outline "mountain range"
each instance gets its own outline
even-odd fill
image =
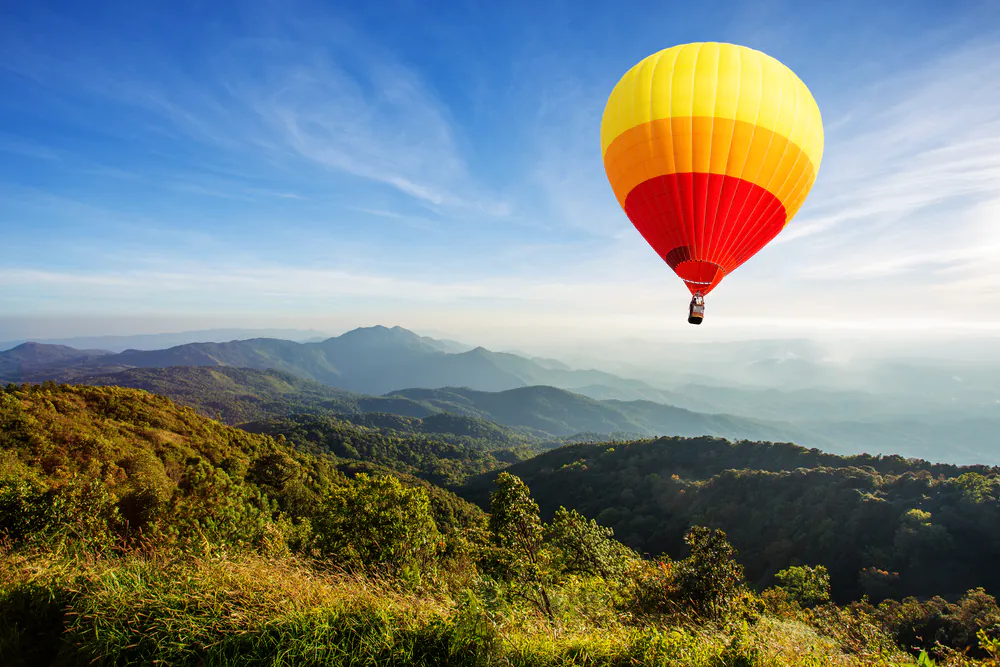
[[[882,377],[897,377],[896,384],[917,387],[898,392],[805,386],[802,378],[785,388],[738,383],[727,385],[710,376],[698,378],[689,359],[675,375],[665,369],[658,376],[661,386],[598,369],[578,370],[559,360],[494,351],[418,335],[402,327],[359,328],[318,342],[298,342],[273,338],[191,343],[155,350],[130,349],[119,352],[32,343],[25,343],[0,353],[0,381],[129,382],[137,378],[126,375],[109,380],[113,376],[138,369],[185,367],[279,370],[293,377],[358,395],[367,409],[418,417],[440,410],[472,415],[546,435],[565,437],[581,431],[604,435],[621,431],[638,435],[705,435],[793,442],[838,453],[891,453],[957,463],[1000,463],[1000,403],[990,398],[992,389],[988,362],[970,369],[967,361],[952,384],[960,385],[965,394],[946,387],[940,362],[909,365],[899,362],[882,362]],[[792,342],[785,349],[774,342],[757,342],[761,359],[743,358],[743,367],[766,368],[804,377],[825,364],[820,351],[805,342]],[[742,357],[748,348],[723,344],[717,349],[704,345],[704,368],[722,368],[727,353]],[[182,401],[184,388],[163,377],[156,379],[161,391]],[[259,418],[256,411],[240,406],[227,420]],[[922,388],[933,384],[954,397],[932,395]],[[316,387],[302,391],[315,394],[305,402],[319,400]]]
[[[26,342],[31,342],[72,347],[79,349],[96,349],[113,352],[121,352],[128,349],[149,350],[159,349],[197,342],[223,342],[263,337],[287,339],[302,342],[313,342],[324,340],[329,337],[316,330],[284,329],[255,329],[221,328],[167,333],[119,335],[85,336],[45,339],[17,339],[0,342],[0,351],[12,348]]]
[[[487,391],[499,391],[532,385],[549,385],[594,395],[598,398],[641,399],[667,403],[683,399],[681,395],[656,389],[646,383],[595,370],[574,370],[553,359],[532,359],[509,353],[493,352],[481,347],[463,351],[458,343],[423,337],[403,328],[380,326],[356,329],[321,342],[303,343],[267,337],[226,342],[190,343],[159,350],[128,350],[116,353],[87,350],[74,359],[66,349],[30,342],[0,353],[0,381],[28,381],[44,379],[70,380],[98,373],[104,374],[131,368],[149,368],[179,366],[232,366],[246,368],[283,370],[297,376],[346,390],[377,395],[400,389],[462,386]]]
[[[609,435],[638,437],[660,435],[711,435],[719,437],[791,442],[816,441],[815,437],[790,425],[731,416],[699,413],[648,401],[597,400],[550,386],[527,386],[493,393],[455,387],[398,390],[379,397],[337,389],[278,370],[204,367],[134,368],[103,375],[81,376],[76,382],[94,385],[110,385],[141,389],[165,396],[232,425],[295,414],[357,415],[383,413],[424,419],[446,414],[493,422],[543,442],[577,435],[579,439],[604,439]]]

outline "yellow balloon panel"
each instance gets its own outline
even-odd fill
[[[711,117],[740,121],[780,135],[800,148],[817,171],[822,158],[824,137],[819,109],[809,90],[793,72],[777,60],[758,51],[737,45],[717,43],[697,43],[671,47],[645,58],[628,71],[614,88],[607,103],[602,123],[602,154],[606,153],[610,144],[622,133],[651,121],[672,118]]]
[[[600,129],[605,170],[619,203],[640,234],[693,292],[704,295],[773,239],[797,213],[816,179],[823,152],[823,128],[819,109],[809,90],[793,72],[772,57],[746,47],[717,43],[696,43],[667,48],[644,59],[625,73],[609,97]]]

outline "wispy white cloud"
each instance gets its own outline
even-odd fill
[[[265,80],[244,81],[233,91],[260,119],[269,132],[283,141],[276,145],[289,147],[302,157],[319,165],[387,184],[406,194],[434,205],[463,203],[464,199],[449,189],[466,178],[466,166],[455,148],[451,127],[439,101],[428,92],[417,74],[400,66],[370,68],[364,81],[349,74],[332,60],[321,56],[320,62],[312,62],[307,70],[297,63],[274,69]]]
[[[1000,80],[1000,42],[993,40],[960,47],[886,81],[862,87],[844,100],[851,107],[839,124],[827,128],[827,148],[816,186],[799,217],[755,260],[747,263],[723,293],[736,292],[755,302],[768,285],[793,307],[829,317],[852,319],[860,306],[876,316],[906,321],[943,321],[961,311],[963,318],[1000,320],[1000,131],[1000,89],[982,82]]]
[[[599,130],[606,91],[577,78],[565,76],[554,77],[554,82],[546,86],[534,118],[530,142],[538,152],[530,156],[532,183],[539,192],[539,204],[547,214],[541,223],[571,233],[583,233],[600,237],[604,240],[630,233],[630,224],[621,209],[606,178],[600,152]]]
[[[4,133],[0,133],[0,153],[7,153],[41,160],[52,161],[57,161],[62,159],[59,152],[49,147],[34,141],[28,140],[24,138]]]
[[[630,225],[606,181],[599,149],[600,117],[608,91],[606,81],[571,59],[559,59],[530,71],[495,111],[534,125],[514,128],[505,158],[513,172],[491,179],[477,171],[487,160],[467,135],[468,109],[453,109],[425,71],[322,15],[292,22],[277,14],[260,19],[248,36],[198,43],[198,72],[151,52],[130,61],[112,50],[92,54],[67,44],[31,43],[30,31],[1,48],[18,55],[18,72],[70,99],[100,100],[99,108],[127,109],[120,125],[81,112],[74,121],[98,123],[102,132],[127,142],[136,162],[74,163],[66,153],[12,139],[0,149],[71,164],[82,175],[157,187],[185,205],[177,219],[151,205],[143,216],[116,209],[113,191],[102,208],[80,193],[17,192],[18,210],[67,221],[65,228],[99,227],[104,234],[66,240],[98,258],[82,269],[38,269],[58,265],[49,259],[8,266],[0,275],[0,309],[16,300],[22,310],[38,304],[84,304],[95,311],[133,307],[319,311],[381,303],[438,313],[488,310],[491,326],[513,313],[534,313],[532,322],[572,328],[582,323],[652,330],[683,319],[687,291]],[[1000,93],[1000,41],[984,41],[928,61],[891,79],[843,90],[827,115],[827,148],[818,183],[801,214],[777,240],[712,294],[709,309],[734,327],[776,325],[785,312],[809,326],[941,321],[955,303],[984,327],[1000,317]],[[481,218],[503,219],[488,232],[466,233]],[[878,305],[878,313],[857,311],[862,298]],[[289,230],[277,251],[265,246],[284,231]]]
[[[982,83],[1000,79],[1000,44],[994,40],[963,47],[900,76],[856,90],[853,110],[837,126],[827,128],[827,148],[817,184],[803,212],[774,243],[788,243],[814,235],[844,233],[845,225],[868,232],[873,236],[896,225],[907,225],[913,233],[922,234],[929,230],[928,210],[946,204],[962,209],[976,205],[981,198],[1000,195],[1000,89]]]
[[[154,45],[126,59],[111,46],[80,52],[79,44],[99,40],[99,35],[86,35],[82,26],[72,26],[82,38],[70,46],[21,34],[9,41],[4,65],[11,71],[61,91],[103,101],[139,112],[132,122],[144,132],[161,133],[178,140],[204,143],[209,163],[238,166],[260,175],[322,183],[346,174],[386,185],[437,212],[503,217],[510,212],[510,204],[473,176],[455,138],[456,126],[446,103],[434,92],[418,69],[397,59],[391,51],[347,27],[342,17],[310,7],[311,20],[287,18],[283,12],[244,17],[262,37],[220,36],[192,46],[202,57],[198,72],[186,72],[159,56]],[[65,31],[64,18],[52,24]],[[115,132],[120,128],[102,126],[102,131]]]
[[[273,308],[292,299],[297,302],[316,303],[315,299],[361,297],[428,302],[455,302],[468,299],[486,299],[547,305],[553,301],[583,303],[598,299],[610,303],[620,298],[619,287],[600,283],[590,283],[582,291],[579,285],[562,282],[539,283],[533,280],[514,277],[482,280],[402,278],[390,275],[341,270],[299,268],[290,266],[248,267],[243,265],[223,266],[188,262],[173,270],[127,269],[103,272],[87,272],[28,269],[0,269],[0,287],[34,288],[45,285],[62,289],[75,298],[100,297],[120,298],[132,295],[159,298],[170,295],[196,298],[200,301],[222,303],[237,299],[252,299],[264,307],[269,299]]]

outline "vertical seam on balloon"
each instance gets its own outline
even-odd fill
[[[634,114],[635,104],[635,80],[641,71],[642,66],[644,61],[641,61],[628,71],[635,73],[630,80],[630,84],[627,95],[624,92],[619,98],[618,111],[620,128],[625,128],[625,124],[623,120],[624,110],[626,106],[625,97],[628,95],[632,97],[632,102],[630,106],[632,113],[631,123],[634,128],[635,120]],[[627,216],[631,219],[627,205],[630,197],[635,189],[634,185],[631,189],[624,193],[622,206]],[[626,147],[623,152],[623,157],[634,154],[633,147]],[[616,138],[625,136],[629,130],[625,129]],[[645,239],[640,230],[636,227],[636,231],[640,233],[640,237]],[[628,162],[624,162],[627,169]]]
[[[656,205],[655,197],[649,195],[645,189],[637,193],[635,211],[637,218],[631,221],[641,236],[659,256],[658,243],[662,238],[663,230],[658,228],[655,224],[651,224],[646,212]],[[637,93],[642,84],[641,76],[647,63],[654,62],[651,56],[639,63],[636,77],[631,87],[632,101],[631,107],[633,112],[638,109],[637,100]],[[638,129],[639,125],[643,125],[647,144],[654,143],[653,129],[648,118],[642,123],[638,123],[633,117],[633,128]],[[635,185],[630,193],[637,190],[645,180]],[[638,226],[640,221],[644,224],[645,232]],[[633,147],[639,147],[638,142]],[[655,219],[651,221],[655,223]]]
[[[676,245],[676,236],[662,207],[655,194],[655,188],[650,188],[651,193],[649,201],[651,209],[655,212],[656,219],[652,221],[651,227],[669,245]],[[650,155],[655,157],[658,144],[658,139],[656,135],[656,124],[654,120],[654,92],[657,80],[657,70],[662,60],[665,50],[659,52],[652,64],[649,83],[649,107],[648,122],[651,151]],[[660,178],[664,192],[664,201],[670,196],[666,188],[666,179]],[[662,258],[666,263],[666,255],[671,248],[666,249]],[[653,174],[653,180],[660,177]]]
[[[751,217],[759,204],[762,197],[759,195],[749,215],[743,215],[743,210],[747,202],[741,207],[740,216],[743,220],[735,236],[730,236],[726,249],[726,253],[734,263],[736,259],[732,252],[736,247],[741,237],[751,221]],[[757,187],[757,183],[760,177],[763,167],[766,162],[776,132],[771,131],[768,140],[767,146],[763,154],[763,158],[756,174],[751,183]],[[777,113],[775,117],[777,121],[780,116],[783,105],[784,91],[784,82],[779,78],[782,83],[779,89]],[[761,97],[763,101],[763,86],[764,80],[762,63],[761,74]],[[732,269],[735,269],[738,264],[734,264]]]
[[[760,65],[760,92],[757,107],[753,124],[751,126],[751,134],[748,146],[748,157],[753,146],[763,96],[764,83],[763,78],[763,66],[761,62],[760,57],[755,54],[755,59]],[[734,230],[735,222],[733,228],[727,229],[725,240],[719,245],[720,263],[720,267],[725,260],[726,251]],[[737,214],[737,220],[742,212],[750,195],[751,189],[748,192]],[[743,182],[747,159],[746,158],[740,168],[740,173],[739,180]],[[731,211],[731,206],[729,211],[727,211],[727,220]],[[742,78],[742,57],[741,60],[741,69],[740,73]],[[725,268],[729,273],[729,267]],[[738,182],[737,187],[742,184]]]
[[[715,85],[712,109],[712,116],[709,126],[708,165],[706,171],[706,187],[705,200],[703,205],[704,223],[702,227],[702,245],[698,253],[699,258],[707,261],[708,252],[711,247],[711,232],[709,228],[708,204],[711,188],[712,151],[714,144],[714,126],[718,113],[718,90],[721,68],[721,47],[718,47],[716,67]],[[714,230],[714,217],[710,224]]]
[[[668,177],[659,177],[664,195],[663,202],[672,212],[673,216],[664,215],[662,209],[657,208],[661,223],[668,234],[668,244],[675,248],[685,245],[685,238],[678,222],[683,223],[682,211],[678,194],[676,180]],[[672,53],[673,61],[671,68],[670,85],[671,107],[674,101],[674,92],[673,88],[675,77],[677,59],[682,48]],[[673,172],[677,172],[676,142],[671,131],[667,133],[671,138],[671,159],[673,166]],[[654,81],[656,72],[661,63],[661,59],[657,59],[654,68]],[[673,115],[672,111],[664,121],[672,124]],[[650,96],[652,105],[652,84]],[[671,267],[675,274],[677,270]]]
[[[793,187],[789,190],[788,199],[789,204],[794,202],[801,188],[804,179],[808,180],[810,172],[815,172],[817,169],[810,158],[800,146],[800,151],[793,166],[798,167],[799,162],[804,156],[808,165],[805,166],[812,168],[800,168]],[[814,114],[808,113],[807,107],[806,117],[806,128],[805,137],[812,131],[814,119]],[[790,207],[782,201],[785,208],[786,218],[782,227],[782,230],[790,223],[791,219]],[[779,193],[787,184],[790,172],[778,190]],[[805,91],[800,88],[799,93],[802,97]],[[809,102],[805,98],[803,102]],[[806,107],[810,105],[805,104]]]
[[[800,169],[795,184],[789,191],[788,200],[789,204],[793,205],[802,195],[803,189],[809,182],[811,178],[814,179],[818,170],[812,161],[804,151],[800,151],[800,155],[797,159],[796,166],[800,158],[805,155],[807,166]],[[782,227],[782,231],[790,222],[792,217],[791,206],[786,204],[785,207],[786,215],[786,219]],[[812,118],[808,121],[812,124]]]
[[[800,202],[799,208],[796,209],[795,214],[800,210],[801,206],[808,194],[808,190],[815,181],[818,171],[815,165],[809,160],[810,169],[803,169],[798,181],[790,192],[789,201],[792,206],[786,206],[786,211],[790,211],[796,202]],[[789,213],[784,226],[790,224],[793,215]]]
[[[785,139],[785,143],[781,155],[775,165],[775,169],[769,177],[768,182],[764,187],[764,190],[772,195],[775,200],[784,208],[784,202],[778,199],[777,192],[771,188],[776,174],[784,159],[789,147],[792,143],[790,138],[798,119],[799,107],[799,92],[795,82],[791,77],[793,76],[790,70],[782,70],[784,76],[783,78],[791,83],[794,91],[794,101],[795,105],[791,127],[792,129],[788,131],[789,136],[778,135]],[[738,261],[740,256],[753,246],[753,241],[756,241],[760,233],[760,227],[758,224],[758,229],[754,230],[743,239],[742,243],[738,243],[734,245],[733,252],[734,259]],[[752,219],[758,208],[761,202],[767,199],[763,197],[758,200],[747,219],[748,221]],[[759,215],[758,222],[766,220],[765,215],[768,211],[769,206],[765,204],[764,209]],[[783,84],[779,107],[779,114],[783,102],[784,92],[784,86]],[[773,144],[773,139],[777,132],[773,132],[771,140]],[[784,177],[786,182],[790,173]],[[786,211],[786,222],[787,220],[787,209]],[[798,156],[795,160],[797,164]]]
[[[740,264],[735,253],[736,249],[744,244],[740,240],[750,224],[757,221],[752,217],[764,196],[759,194],[749,214],[743,215],[743,207],[740,212],[742,222],[735,236],[731,237],[726,251],[734,269]],[[767,146],[763,153],[763,157],[757,173],[751,182],[757,188],[761,187],[758,183],[772,145],[776,132],[772,130],[769,136]],[[777,112],[775,116],[776,121],[780,119],[784,98],[784,84],[783,79],[779,78],[781,85],[779,89]],[[762,91],[763,89],[763,66],[762,68]],[[765,187],[763,192],[769,192]]]
[[[735,131],[737,126],[742,97],[743,63],[742,55],[744,50],[736,46],[736,51],[738,58],[736,109],[734,110],[733,129],[731,136],[729,151],[727,155],[727,162],[724,177],[728,177],[730,169],[730,163],[733,159],[732,148],[733,140],[735,136]],[[714,263],[721,267],[722,265],[720,254],[722,250],[722,239],[720,238],[718,243],[713,243],[713,255]],[[732,207],[733,201],[730,197],[723,220],[723,227],[719,234],[728,237],[727,225],[725,224],[729,217]],[[751,146],[752,142],[753,130],[751,130]],[[740,182],[738,178],[736,186],[738,188]],[[746,159],[745,155],[743,163],[745,165]],[[721,206],[721,195],[720,197],[720,208]]]
[[[695,184],[695,148],[694,115],[698,76],[698,63],[703,45],[699,44],[696,48],[692,70],[691,101],[691,107],[689,115],[691,172],[692,176],[689,181],[690,195],[689,201],[691,206],[690,216],[686,216],[690,219],[690,231],[689,242],[692,247],[692,255],[696,256],[697,250],[697,216]]]
[[[708,239],[708,243],[709,249],[707,255],[708,261],[718,264],[715,260],[716,247],[714,233],[722,203],[722,189],[725,185],[726,174],[728,173],[728,165],[731,153],[736,124],[735,111],[731,128],[729,145],[726,154],[726,165],[723,170],[722,179],[722,183],[716,203],[716,208],[712,218],[712,227]],[[718,83],[721,78],[722,64],[722,47],[720,46],[719,58],[717,70],[716,97],[716,102],[714,110],[713,125],[713,137],[714,135],[714,124],[719,116],[718,101]],[[737,107],[739,101],[740,83],[738,75],[737,78],[737,92],[736,97]],[[710,155],[709,176],[711,179],[711,153]]]
[[[674,58],[671,70],[670,88],[671,92],[671,113],[666,121],[669,125],[669,133],[671,137],[671,157],[675,176],[665,180],[675,216],[675,222],[673,226],[674,242],[676,247],[689,247],[685,223],[680,180],[677,175],[682,173],[679,167],[678,154],[678,142],[673,130],[675,118],[673,111],[673,100],[675,96],[675,88],[678,58],[687,46],[681,46],[674,54]]]
[[[653,176],[654,179],[659,178],[663,191],[663,197],[661,201],[655,194],[651,195],[652,208],[656,211],[657,222],[656,226],[667,246],[675,246],[679,245],[676,231],[671,224],[670,216],[664,210],[664,206],[670,207],[666,203],[670,197],[670,193],[667,187],[666,179],[659,176]],[[653,109],[656,103],[654,96],[657,81],[656,74],[663,59],[663,50],[656,57],[649,79],[649,126],[655,128],[656,124],[653,119]],[[659,140],[654,129],[651,133],[653,138],[651,142],[652,149],[651,156],[656,156]],[[674,248],[668,247],[663,254],[663,261],[667,262],[667,254]],[[671,92],[671,103],[673,103],[673,89]],[[655,187],[650,187],[651,192],[655,193]]]
[[[784,180],[779,187],[772,194],[784,211],[785,215],[785,220],[776,234],[781,232],[791,219],[790,208],[787,203],[778,197],[778,193],[783,189],[794,172],[798,169],[794,186],[789,192],[788,203],[794,202],[793,194],[800,190],[804,178],[808,180],[810,171],[816,171],[811,159],[798,144],[794,144],[798,150],[798,154],[792,168],[787,172]],[[792,144],[790,137],[794,132],[794,128],[798,121],[798,115],[803,106],[799,104],[800,101],[807,102],[804,95],[805,90],[804,86],[790,70],[786,75],[792,82],[796,92],[796,114],[792,125],[793,131],[789,132],[786,145]],[[812,129],[814,114],[809,114],[807,109],[806,114],[806,137]],[[799,162],[805,156],[807,164],[804,168],[798,168]],[[764,247],[763,246],[743,259],[743,263]],[[746,252],[746,246],[740,252]],[[770,183],[767,188],[770,192]]]
[[[660,176],[656,176],[660,181],[660,185],[663,192],[662,201],[654,196],[653,200],[660,227],[669,248],[665,252],[664,258],[666,262],[666,254],[675,247],[683,245],[683,235],[678,234],[675,219],[677,215],[676,200],[672,209],[674,220],[669,214],[671,207],[668,202],[673,199],[667,178]],[[653,121],[654,93],[657,80],[657,72],[661,64],[663,55],[662,51],[653,65],[650,86],[650,121],[652,125],[657,124]],[[676,159],[674,155],[674,145],[672,134],[668,133],[671,137],[671,151],[674,164],[674,171],[676,171]],[[673,103],[673,75],[674,67],[672,67],[670,81],[671,106]],[[654,156],[659,145],[658,140],[652,142]],[[676,52],[673,61],[676,66]],[[664,212],[664,207],[669,210]]]
[[[618,124],[619,130],[624,127],[623,120],[623,109],[625,105],[624,97],[626,96],[623,90],[623,94],[619,95],[617,106]],[[623,211],[630,220],[631,221],[630,217],[628,215],[628,210],[626,206],[631,189],[630,191],[624,193],[622,200],[622,205]],[[634,76],[633,78],[633,82],[630,89],[633,100],[632,108],[634,109],[635,105],[635,93]],[[638,229],[635,230],[640,233],[640,238],[646,239],[644,237]],[[625,133],[620,131],[619,136]],[[641,62],[640,64],[636,67],[641,67]],[[642,70],[636,70],[637,72]],[[627,154],[627,148],[626,150],[626,156]]]
[[[794,204],[801,195],[802,197],[803,188],[808,186],[810,177],[814,180],[818,174],[819,164],[813,161],[812,156],[805,154],[808,164],[811,169],[803,169],[797,181],[789,194],[789,202]],[[822,130],[822,120],[818,112],[818,107],[814,108],[815,104],[808,104],[811,100],[811,95],[806,88],[802,92],[809,97],[805,98],[806,105],[812,113],[807,113],[807,123],[808,121],[806,136],[808,142],[808,135],[814,131],[814,122],[818,117],[820,121],[819,126]],[[786,205],[786,220],[782,230],[790,223],[792,215],[789,213],[790,207]],[[802,185],[805,179],[807,186]],[[804,150],[800,151],[804,154]]]

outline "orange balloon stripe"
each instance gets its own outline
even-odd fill
[[[631,191],[640,184],[657,177],[680,173],[709,173],[737,178],[765,189],[777,199],[785,210],[786,221],[791,219],[802,205],[816,177],[816,167],[800,147],[783,136],[762,127],[738,120],[714,117],[674,117],[650,121],[626,130],[612,140],[604,156],[605,169],[615,194],[622,206]],[[720,208],[739,205],[733,201],[707,194],[706,205]]]

